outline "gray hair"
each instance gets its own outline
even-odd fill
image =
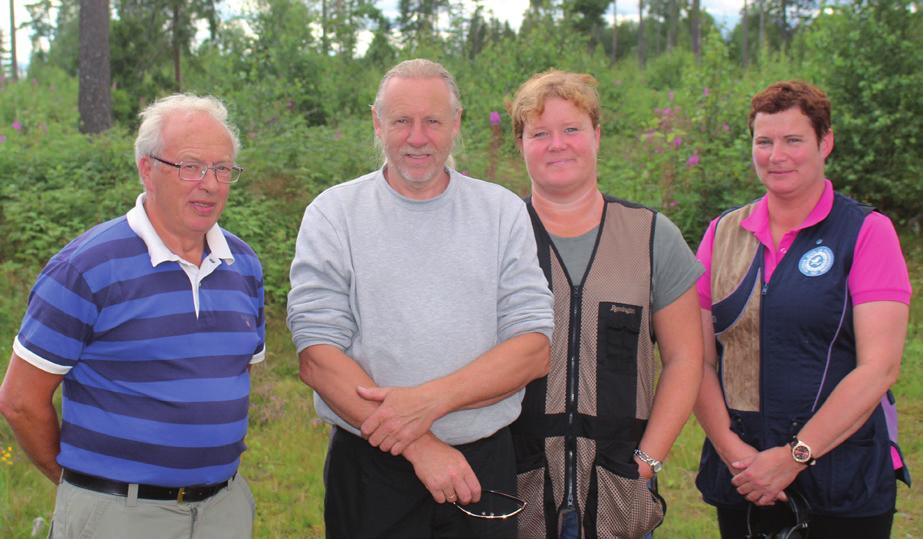
[[[439,63],[423,58],[418,58],[404,61],[391,68],[383,77],[379,85],[374,102],[374,112],[379,119],[384,109],[383,98],[384,89],[389,81],[395,78],[416,79],[423,79],[438,78],[444,81],[449,91],[453,114],[459,114],[462,108],[459,88],[453,76]],[[375,136],[375,145],[381,155],[383,164],[387,162],[382,142],[379,138]],[[455,161],[454,156],[449,154],[446,164],[451,168],[455,168]]]
[[[147,107],[139,114],[141,121],[135,143],[135,157],[136,163],[145,155],[157,154],[163,150],[164,142],[162,137],[165,119],[173,113],[188,113],[201,112],[209,115],[221,124],[227,131],[232,141],[234,158],[240,149],[240,142],[236,128],[227,121],[228,111],[224,104],[214,96],[199,96],[191,94],[175,94],[160,99]]]
[[[383,77],[378,88],[374,103],[376,113],[380,119],[380,114],[383,109],[383,93],[386,85],[392,78],[426,79],[431,78],[441,78],[450,91],[450,99],[452,103],[453,113],[458,113],[462,107],[459,89],[453,76],[440,64],[427,59],[418,58],[401,62],[390,69]]]

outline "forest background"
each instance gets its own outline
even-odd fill
[[[443,0],[399,0],[397,15],[388,18],[374,0],[255,0],[245,11],[228,15],[217,0],[38,0],[14,30],[31,32],[34,44],[27,74],[13,68],[14,52],[0,49],[0,370],[4,370],[34,277],[49,257],[83,230],[128,211],[140,189],[131,155],[139,108],[176,90],[217,95],[227,103],[244,142],[238,161],[247,171],[233,189],[221,223],[253,246],[264,264],[268,329],[268,360],[253,372],[249,441],[242,467],[258,498],[256,537],[323,537],[322,470],[328,429],[313,413],[310,390],[298,380],[296,357],[283,319],[295,238],[304,208],[321,190],[379,166],[368,110],[381,75],[398,60],[423,56],[442,62],[458,79],[465,108],[461,143],[456,152],[459,170],[527,194],[530,183],[513,139],[503,103],[528,76],[551,67],[591,73],[598,79],[603,108],[599,174],[603,191],[665,211],[694,247],[709,220],[724,209],[759,196],[761,189],[751,169],[747,114],[751,95],[776,79],[801,78],[819,84],[832,97],[836,148],[827,169],[838,190],[875,205],[898,224],[915,289],[921,291],[923,182],[923,19],[919,2],[894,0],[818,3],[812,0],[758,0],[744,5],[738,24],[722,33],[696,0],[638,0],[635,20],[608,20],[609,0],[532,0],[517,30],[491,16],[488,4]],[[44,537],[54,502],[54,487],[32,467],[5,424],[0,425],[0,537]],[[672,453],[660,483],[670,509],[658,537],[717,538],[713,511],[702,503],[693,485],[703,433],[692,418]],[[901,415],[901,441],[912,470],[923,474],[923,301],[914,299],[901,378],[894,389]],[[918,492],[900,484],[894,537],[923,538],[923,507]],[[359,55],[362,35],[372,38]]]

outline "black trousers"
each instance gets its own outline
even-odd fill
[[[834,517],[810,514],[810,539],[886,539],[890,538],[894,512],[890,511],[884,514],[868,517]],[[747,534],[747,511],[743,510],[718,507],[717,511],[719,527],[722,539],[744,539]],[[777,504],[770,507],[761,507],[756,518],[765,523],[777,521],[780,526],[789,522],[792,514],[784,504]]]
[[[395,457],[369,445],[367,441],[336,427],[328,451],[325,467],[325,513],[326,537],[340,539],[388,538],[405,539],[453,538],[460,539],[487,538],[514,538],[516,534],[516,518],[487,520],[466,515],[451,503],[438,504],[415,475],[412,465],[402,456]],[[515,457],[508,427],[487,438],[455,447],[466,457],[482,488],[515,493]]]

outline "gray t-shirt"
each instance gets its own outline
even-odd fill
[[[539,331],[550,338],[553,327],[552,297],[537,261],[535,240],[523,201],[501,186],[466,177],[452,170],[448,188],[434,199],[419,201],[406,198],[391,189],[380,170],[326,190],[307,207],[297,240],[288,305],[288,324],[298,351],[315,344],[331,344],[345,351],[379,386],[414,386],[457,371],[498,344],[520,334]],[[481,439],[509,424],[519,415],[523,391],[483,408],[455,411],[435,421],[431,431],[444,442],[455,445]],[[319,417],[357,434],[358,430],[339,417],[315,392],[315,406]]]
[[[652,311],[656,312],[676,300],[692,286],[705,271],[686,243],[679,229],[663,213],[657,213],[653,242]],[[574,281],[582,280],[593,252],[599,227],[597,226],[583,235],[572,237],[563,237],[549,234],[564,264],[568,274]]]

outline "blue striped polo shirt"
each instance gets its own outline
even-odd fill
[[[245,447],[250,380],[248,366],[263,359],[265,333],[262,270],[255,252],[239,238],[215,225],[206,236],[207,247],[200,268],[183,269],[178,257],[163,257],[165,249],[142,208],[143,194],[130,214],[99,225],[79,236],[51,258],[35,283],[14,349],[21,358],[48,372],[63,375],[63,418],[58,463],[65,468],[125,482],[175,486],[217,483],[233,476]]]

